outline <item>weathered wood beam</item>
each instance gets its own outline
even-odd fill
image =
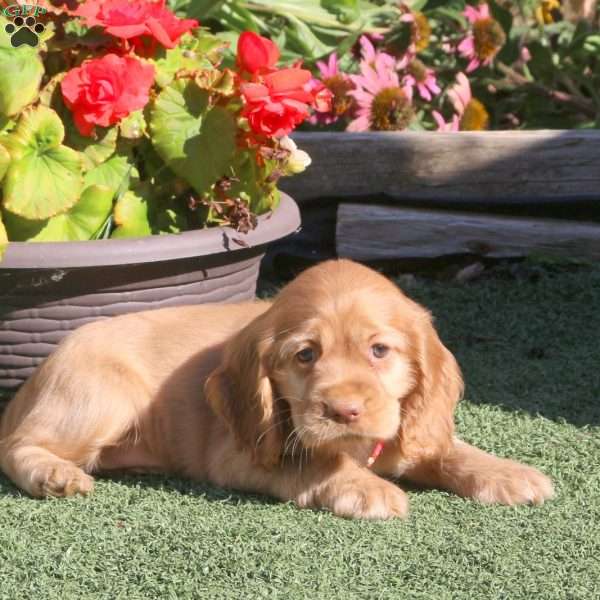
[[[569,221],[482,215],[474,213],[412,209],[381,205],[341,203],[338,208],[336,247],[338,256],[366,261],[373,261],[406,258],[429,258],[460,254],[470,254],[498,258],[521,257],[533,253],[541,253],[549,255],[600,259],[600,225]]]
[[[585,130],[573,131],[542,130],[538,131],[512,131],[441,133],[434,132],[364,133],[300,133],[293,135],[297,144],[311,155],[313,163],[303,174],[281,180],[281,188],[300,201],[331,196],[339,198],[385,196],[390,199],[429,202],[463,202],[516,203],[544,201],[563,202],[571,200],[600,200],[600,131]]]

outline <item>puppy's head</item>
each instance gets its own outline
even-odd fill
[[[428,312],[407,298],[386,278],[365,267],[349,261],[329,261],[307,270],[280,292],[270,309],[243,329],[227,346],[222,366],[208,379],[207,395],[214,410],[228,422],[240,444],[252,450],[259,461],[266,466],[278,463],[284,448],[284,441],[292,433],[305,448],[333,450],[356,440],[404,440],[409,444],[425,418],[434,421],[425,427],[433,437],[451,435],[452,411],[460,390],[460,376],[454,360],[436,336]],[[440,404],[441,422],[431,404]]]

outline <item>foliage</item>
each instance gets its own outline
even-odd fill
[[[364,76],[365,52],[357,40],[362,35],[373,44],[376,52],[392,56],[395,62],[392,69],[398,76],[398,87],[411,96],[410,120],[405,112],[383,119],[364,110],[370,130],[384,127],[450,131],[462,129],[583,128],[600,127],[600,26],[597,17],[584,18],[569,12],[565,2],[557,0],[493,0],[479,5],[476,0],[407,0],[404,4],[395,0],[288,0],[281,2],[258,0],[173,0],[179,10],[199,17],[214,30],[228,30],[218,35],[231,39],[236,31],[251,29],[269,35],[281,45],[284,56],[290,60],[303,59],[329,81],[328,86],[337,97],[338,106],[350,105],[350,109],[318,119],[317,125],[344,129],[361,114],[350,93],[348,103],[348,87],[363,88],[354,78]],[[337,78],[316,64],[324,65],[334,52],[339,61]],[[388,95],[386,110],[398,113],[398,98]],[[471,106],[462,105],[456,94],[467,99]],[[467,74],[467,81],[457,78],[460,73]],[[346,87],[340,85],[340,76],[346,80]],[[364,98],[363,104],[370,104],[372,99]]]
[[[45,29],[33,43],[13,45],[10,34],[19,26],[34,27],[0,16],[0,250],[10,241],[63,241],[169,233],[212,225],[229,225],[244,233],[256,225],[256,215],[270,210],[278,204],[277,178],[297,170],[299,152],[288,144],[286,135],[308,116],[312,105],[327,98],[328,91],[312,86],[298,89],[289,82],[312,80],[310,72],[299,67],[278,69],[279,49],[270,41],[250,32],[242,39],[237,64],[228,69],[221,63],[228,44],[199,26],[196,20],[176,17],[160,0],[87,0],[70,13],[54,8]],[[295,114],[270,128],[270,106],[285,105],[292,94]],[[245,58],[264,47],[271,48],[271,60],[263,65],[259,55],[251,73],[243,67]],[[249,92],[265,91],[252,97],[253,121],[248,121]]]

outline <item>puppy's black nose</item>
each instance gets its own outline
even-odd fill
[[[325,416],[330,419],[343,424],[349,424],[357,421],[360,417],[361,413],[361,409],[358,403],[349,401],[330,401],[325,402]]]

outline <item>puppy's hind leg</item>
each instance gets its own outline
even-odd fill
[[[140,405],[144,403],[145,390],[137,375],[121,366],[96,363],[80,369],[66,369],[63,365],[67,356],[61,358],[57,351],[23,387],[7,407],[0,426],[0,468],[18,486],[34,497],[86,494],[94,488],[91,473],[103,448],[116,444],[135,429]]]

